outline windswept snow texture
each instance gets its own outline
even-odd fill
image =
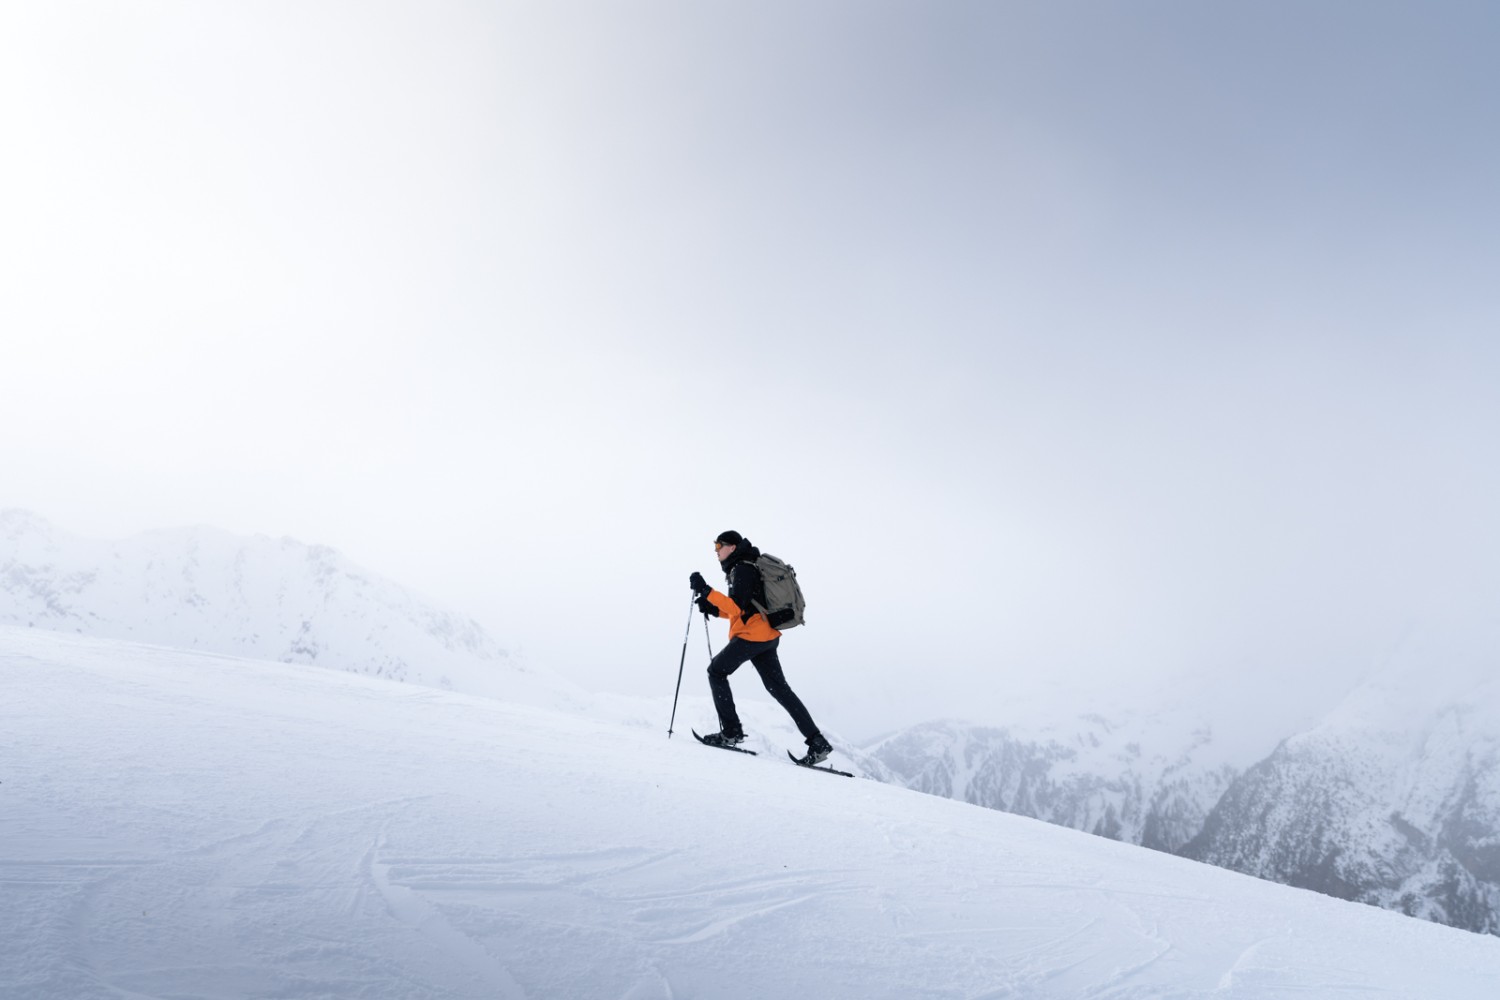
[[[97,637],[119,638],[281,662],[312,664],[402,681],[559,707],[579,702],[582,694],[560,678],[524,666],[471,620],[426,605],[398,585],[358,568],[332,549],[283,538],[243,537],[206,527],[153,531],[118,543],[73,538],[36,515],[11,508],[0,512],[0,622]]]
[[[0,626],[0,996],[37,1000],[117,1000],[122,997],[601,998],[608,1000],[839,998],[1243,998],[1362,997],[1461,1000],[1500,996],[1500,941],[906,789],[800,770],[786,760],[721,753],[654,728],[616,724],[355,675]]]

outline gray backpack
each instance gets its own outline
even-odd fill
[[[762,553],[754,562],[761,575],[765,602],[752,601],[753,606],[764,615],[768,623],[780,632],[804,624],[804,613],[805,602],[793,567],[775,556]]]

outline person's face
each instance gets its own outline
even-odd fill
[[[715,549],[718,560],[722,563],[736,550],[736,546],[719,542],[715,542]]]

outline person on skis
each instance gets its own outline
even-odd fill
[[[755,607],[756,601],[765,606],[762,576],[755,563],[761,552],[736,531],[725,531],[714,542],[715,551],[727,579],[727,595],[711,588],[698,571],[690,575],[690,585],[701,613],[730,620],[730,641],[712,660],[708,669],[709,684],[720,723],[720,731],[702,738],[705,743],[730,747],[746,739],[730,690],[729,676],[747,661],[755,667],[767,691],[787,711],[804,738],[808,751],[798,762],[810,766],[825,760],[833,750],[814,722],[805,706],[786,682],[777,652],[781,635]]]

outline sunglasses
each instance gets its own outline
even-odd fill
[[[728,543],[726,543],[715,541],[713,546],[715,551],[717,551],[722,548],[728,547]]]

